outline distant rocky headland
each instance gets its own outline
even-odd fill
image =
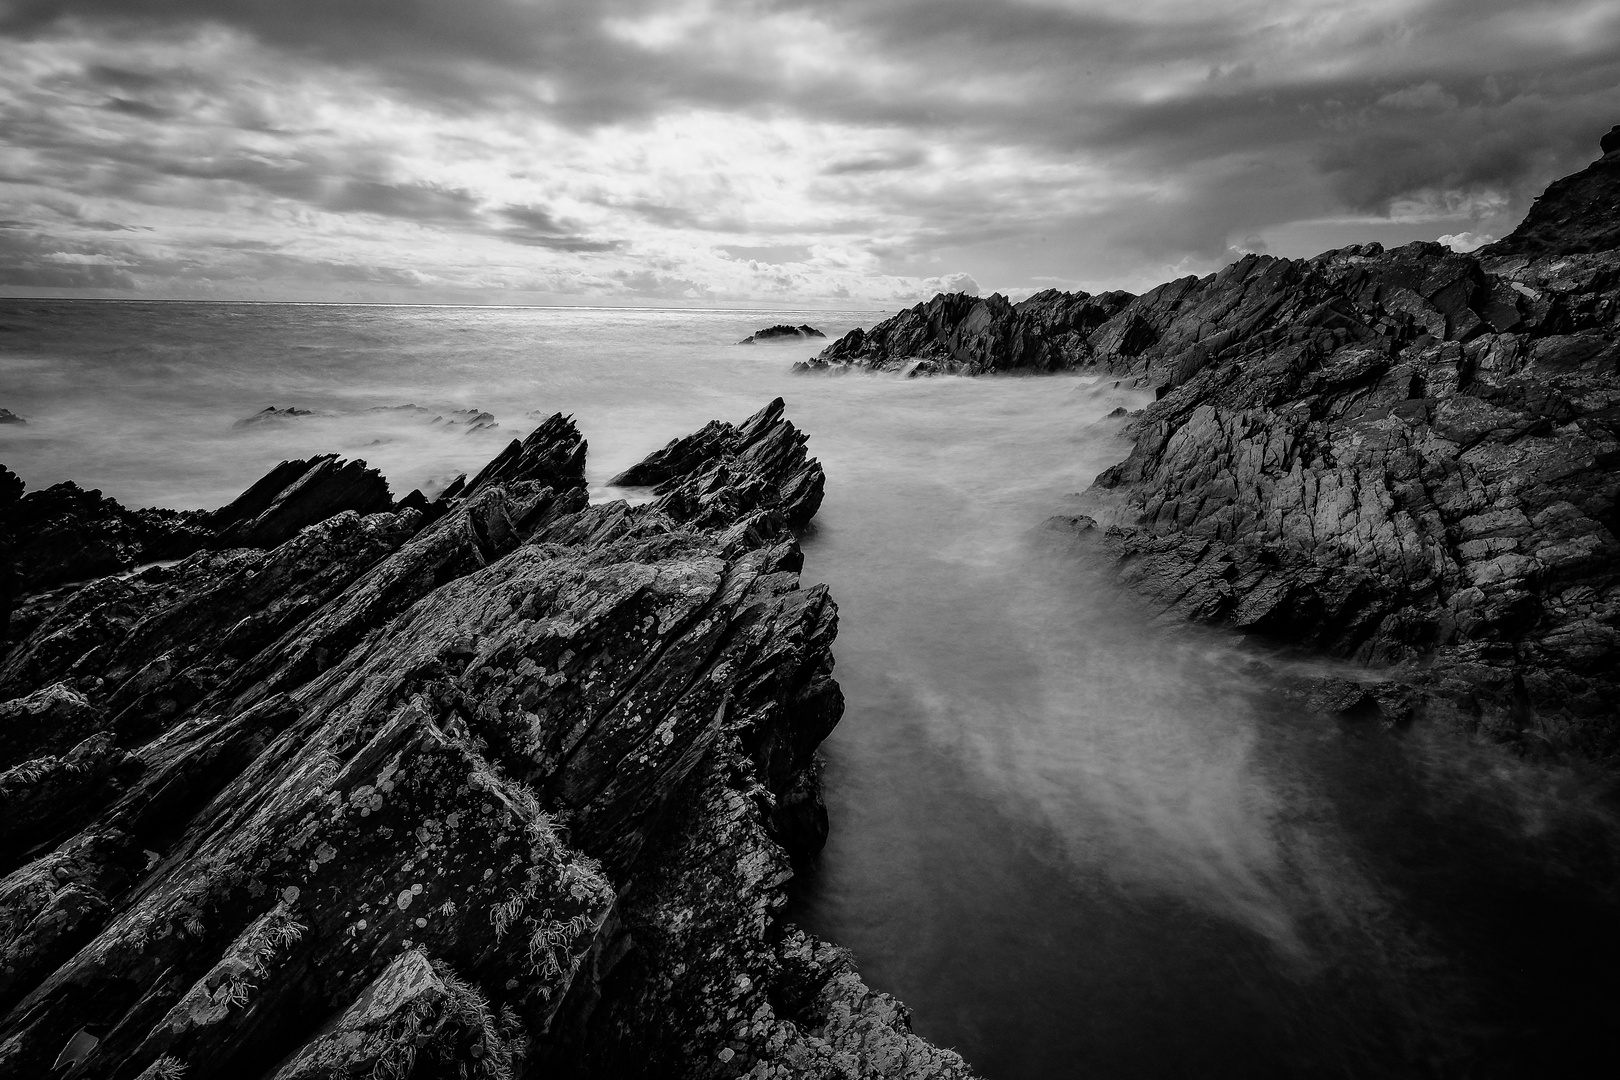
[[[651,456],[619,482],[652,486],[651,502],[587,504],[584,437],[559,414],[432,500],[417,491],[396,502],[376,470],[331,456],[283,462],[227,506],[207,513],[133,509],[69,483],[34,492],[0,470],[0,543],[7,545],[8,629],[0,675],[0,1075],[134,1078],[217,1077],[967,1077],[962,1060],[911,1035],[905,1007],[863,984],[848,953],[781,921],[792,857],[817,851],[827,834],[815,753],[844,708],[831,666],[838,611],[824,586],[801,589],[796,538],[821,504],[824,475],[778,400],[740,424],[717,422]]]
[[[1620,754],[1620,487],[1620,126],[1603,138],[1601,159],[1548,187],[1513,234],[1469,255],[1431,243],[1353,246],[1304,260],[1251,255],[1210,276],[1172,281],[1142,295],[1041,292],[1015,305],[1000,296],[941,295],[865,330],[852,331],[797,368],[804,371],[887,370],[912,374],[1095,371],[1153,390],[1158,400],[1125,423],[1135,445],[1127,460],[1098,477],[1092,492],[1107,509],[1099,538],[1120,560],[1124,579],[1170,613],[1367,664],[1367,679],[1318,681],[1302,690],[1312,707],[1400,723],[1419,713],[1445,715],[1508,741],[1612,761]]]

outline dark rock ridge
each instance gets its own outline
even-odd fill
[[[331,455],[282,462],[225,507],[215,511],[176,511],[158,508],[129,509],[97,490],[85,491],[70,481],[25,494],[22,480],[0,465],[0,472],[0,581],[8,582],[11,595],[21,595],[128,569],[144,563],[181,558],[203,547],[275,547],[306,526],[348,509],[364,515],[393,508],[387,482],[363,461],[347,461]]]
[[[87,1077],[666,1077],[967,1077],[961,1060],[912,1036],[903,1006],[863,985],[847,954],[780,921],[791,852],[812,852],[826,835],[813,755],[843,711],[830,653],[837,611],[824,586],[801,588],[793,525],[808,521],[823,488],[822,472],[777,401],[740,425],[720,424],[687,456],[658,455],[656,501],[587,505],[583,440],[570,420],[554,415],[428,516],[416,508],[338,511],[272,547],[204,548],[173,565],[95,580],[38,608],[0,664],[0,969],[0,1075]],[[315,458],[245,492],[231,520],[257,522]]]
[[[346,461],[333,454],[302,460],[284,461],[230,504],[207,516],[206,522],[217,533],[210,541],[214,547],[273,547],[294,536],[301,529],[347,509],[364,515],[391,509],[393,501],[386,480],[363,461]]]
[[[0,424],[26,424],[26,420],[22,417],[15,414],[8,409],[0,408]]]
[[[466,435],[499,427],[493,414],[475,408],[436,410],[409,403],[401,405],[370,407],[366,413],[391,413],[398,416],[424,420],[430,425],[442,425],[446,429],[456,429]],[[257,413],[234,422],[233,427],[239,429],[266,426],[279,426],[283,423],[312,417],[330,419],[341,415],[335,412],[321,412],[292,406],[283,408],[268,406]]]
[[[1481,257],[1520,255],[1534,256],[1601,252],[1620,247],[1620,164],[1620,124],[1601,139],[1602,157],[1583,171],[1555,181],[1531,207],[1523,223],[1509,236],[1478,251]]]
[[[757,331],[746,338],[738,342],[739,345],[750,345],[763,342],[774,342],[793,341],[814,338],[826,338],[824,333],[806,324],[795,326],[787,324],[778,324]]]
[[[448,428],[463,428],[466,435],[499,427],[493,414],[486,411],[471,408],[442,411],[437,411],[413,404],[394,406],[377,406],[367,410],[374,413],[385,412],[428,418],[429,425],[443,425]]]
[[[753,511],[761,498],[771,498],[789,528],[804,528],[818,511],[824,492],[824,475],[818,463],[805,454],[806,437],[783,418],[784,402],[779,398],[739,426],[715,420],[696,433],[676,440],[610,481],[612,486],[649,487],[661,498],[653,505],[680,517],[721,523]],[[757,489],[734,479],[738,471],[767,470],[781,478],[774,489]]]
[[[795,365],[795,370],[825,370],[833,366],[905,371],[911,375],[949,373],[972,375],[1015,370],[1042,372],[1065,370],[1097,362],[1107,350],[1136,347],[1142,337],[1133,320],[1116,319],[1133,297],[1120,291],[1094,296],[1084,293],[1067,293],[1048,289],[1014,305],[999,293],[983,298],[963,293],[939,295],[866,330],[857,328],[831,344],[811,361]]]
[[[236,420],[232,426],[236,428],[254,427],[313,416],[331,416],[336,414],[317,414],[312,410],[293,407],[280,408],[272,406],[267,407],[251,416]]]
[[[1403,719],[1421,711],[1456,717],[1504,739],[1612,760],[1620,751],[1620,484],[1620,206],[1613,187],[1620,163],[1612,132],[1602,161],[1550,187],[1518,230],[1490,248],[1465,256],[1431,243],[1353,246],[1301,261],[1251,255],[1211,276],[1172,281],[1138,297],[1046,293],[1019,304],[947,295],[834,343],[821,356],[827,365],[960,371],[1081,368],[1132,380],[1159,396],[1128,428],[1135,449],[1095,483],[1113,523],[1102,540],[1122,559],[1125,578],[1170,612],[1376,666],[1380,677],[1338,688],[1329,711]]]

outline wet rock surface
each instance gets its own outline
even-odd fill
[[[285,464],[215,518],[214,540],[175,564],[20,597],[0,675],[0,1074],[84,1077],[330,1076],[968,1076],[959,1058],[917,1040],[899,1003],[864,987],[846,954],[779,921],[793,854],[813,850],[825,835],[814,752],[843,712],[830,652],[838,616],[824,586],[801,588],[795,528],[808,522],[820,501],[823,475],[778,400],[740,425],[716,423],[647,467],[653,502],[586,504],[583,439],[569,419],[555,415],[426,513],[419,507],[341,507],[276,543],[257,529],[313,471],[365,491],[365,478],[328,459]],[[262,538],[257,546],[222,546],[225,536]]]
[[[1314,709],[1399,722],[1421,712],[1440,713],[1525,746],[1548,746],[1610,761],[1620,754],[1620,488],[1614,479],[1620,458],[1620,151],[1611,132],[1598,163],[1549,187],[1516,233],[1470,256],[1425,242],[1390,250],[1369,243],[1299,260],[1250,255],[1211,276],[1172,281],[1140,296],[1043,293],[1015,306],[998,297],[943,296],[828,346],[816,363],[910,372],[1088,369],[1155,390],[1157,401],[1124,423],[1135,449],[1093,485],[1110,512],[1099,540],[1122,560],[1124,578],[1174,616],[1233,627],[1272,641],[1359,661],[1375,670],[1353,688],[1303,684],[1295,690]]]

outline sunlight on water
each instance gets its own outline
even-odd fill
[[[792,916],[856,951],[868,981],[907,1000],[924,1035],[961,1049],[991,1077],[1183,1075],[1193,1072],[1388,1074],[1488,1056],[1587,1015],[1560,995],[1569,936],[1612,923],[1610,900],[1584,883],[1612,880],[1612,828],[1598,782],[1573,770],[1514,763],[1498,750],[1428,730],[1404,740],[1294,712],[1254,685],[1246,655],[1229,635],[1165,626],[1114,584],[1096,538],[1041,527],[1050,515],[1087,512],[1090,481],[1128,450],[1115,408],[1139,409],[1149,398],[1110,380],[1086,377],[908,380],[889,375],[791,376],[787,368],[815,345],[730,346],[763,324],[810,321],[832,336],[875,320],[865,313],[435,309],[0,302],[1,403],[30,422],[0,429],[0,458],[36,487],[70,478],[134,505],[220,506],[281,458],[334,451],[383,469],[398,495],[470,472],[553,410],[573,414],[589,442],[594,497],[616,497],[604,481],[662,444],[715,418],[738,421],[780,394],[828,471],[827,500],[805,541],[807,580],[827,580],[841,608],[837,673],[850,704],[825,751],[833,835],[820,865],[803,879]],[[1526,912],[1545,919],[1552,941],[1515,936]],[[269,405],[313,414],[237,426]],[[499,426],[474,429],[458,410],[487,410]],[[1498,960],[1475,955],[1505,937]]]

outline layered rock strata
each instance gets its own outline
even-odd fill
[[[272,547],[205,548],[173,565],[87,583],[39,615],[0,663],[0,1075],[81,1077],[344,1076],[966,1077],[960,1058],[917,1040],[899,1003],[864,987],[846,954],[779,921],[792,852],[814,851],[825,834],[813,753],[843,710],[830,656],[837,611],[824,586],[801,588],[794,527],[814,514],[823,474],[778,402],[677,461],[663,454],[653,502],[587,505],[583,440],[567,418],[551,417],[430,517],[417,508],[336,512]]]
[[[1368,243],[1298,260],[1251,255],[1208,277],[1175,280],[1140,296],[1042,293],[1023,303],[947,295],[834,343],[814,363],[916,371],[1095,370],[1155,390],[1157,400],[1129,422],[1131,456],[1098,478],[1093,492],[1111,497],[1105,542],[1122,561],[1124,577],[1170,612],[1365,663],[1378,675],[1339,683],[1320,700],[1333,711],[1406,718],[1416,711],[1441,711],[1509,740],[1611,759],[1620,753],[1620,489],[1614,480],[1620,460],[1620,149],[1611,132],[1598,163],[1549,187],[1516,233],[1470,256],[1424,242],[1390,250]]]

